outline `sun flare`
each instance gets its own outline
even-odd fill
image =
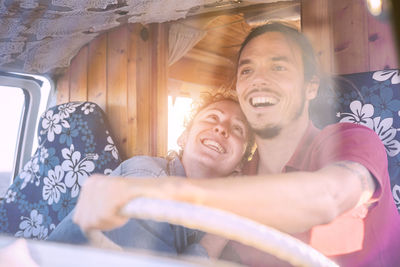
[[[191,105],[193,101],[190,97],[176,97],[174,101],[172,96],[168,96],[168,150],[173,150],[178,151],[179,147],[177,144],[177,140],[180,135],[184,129],[184,121],[186,116],[190,113],[191,109]]]

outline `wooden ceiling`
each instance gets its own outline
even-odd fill
[[[189,91],[193,94],[193,89],[188,87],[192,84],[200,85],[212,89],[227,85],[232,81],[235,66],[236,58],[240,45],[253,26],[257,26],[257,23],[262,23],[268,20],[282,20],[289,21],[297,27],[300,27],[300,1],[287,1],[274,3],[253,5],[238,9],[197,15],[181,21],[180,23],[203,30],[207,32],[206,36],[199,42],[181,59],[169,67],[169,78],[173,80],[170,90],[178,90],[174,95],[187,95]]]

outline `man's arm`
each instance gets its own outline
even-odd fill
[[[371,198],[376,189],[376,181],[371,174],[365,167],[358,163],[350,161],[344,161],[340,162],[337,162],[332,165],[336,166],[341,167],[346,169],[356,175],[360,182],[361,186],[361,196],[356,206],[358,206],[367,203]]]
[[[376,187],[374,179],[368,170],[360,164],[347,161],[340,161],[327,166],[315,172],[294,172],[274,175],[213,179],[188,179],[189,183],[184,185],[185,190],[180,191],[173,197],[176,199],[227,210],[242,216],[247,217],[285,232],[296,233],[305,231],[316,225],[328,223],[344,212],[370,200]]]
[[[375,180],[365,167],[357,163],[346,161],[340,161],[327,166],[315,172],[295,172],[263,176],[203,179],[194,179],[175,177],[164,179],[151,178],[145,179],[134,179],[114,178],[98,176],[90,178],[84,186],[76,208],[74,219],[83,229],[110,229],[122,225],[127,219],[118,215],[118,211],[130,200],[141,196],[182,201],[226,210],[289,233],[296,233],[305,231],[316,225],[328,223],[344,212],[368,201],[375,190]],[[95,197],[99,192],[103,192],[101,197]]]

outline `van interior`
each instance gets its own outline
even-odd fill
[[[0,215],[0,251],[14,241],[14,236],[30,239],[29,248],[46,251],[26,262],[35,266],[35,258],[40,258],[41,266],[63,266],[60,260],[44,255],[49,253],[66,254],[63,258],[80,258],[86,254],[96,257],[102,253],[88,249],[58,250],[39,241],[46,238],[75,205],[82,182],[93,173],[109,174],[121,162],[136,155],[165,157],[170,150],[180,150],[175,141],[183,130],[183,124],[192,104],[203,92],[235,87],[237,54],[244,39],[252,28],[269,22],[280,21],[299,29],[310,39],[317,56],[325,79],[317,100],[312,107],[311,116],[316,126],[321,127],[334,122],[342,121],[365,124],[377,132],[387,151],[393,198],[400,212],[400,136],[400,74],[399,69],[400,3],[396,0],[185,0],[0,0],[0,121],[3,125],[0,142]],[[43,200],[44,177],[51,171],[53,175],[67,153],[72,166],[75,159],[86,168],[79,174],[71,174],[71,181],[57,201]],[[166,265],[212,265],[218,263],[181,259],[172,259],[150,255],[133,257],[112,255],[102,257],[104,266],[112,263],[147,265],[165,262]],[[33,227],[22,224],[27,218],[40,224]],[[17,198],[24,199],[24,211],[18,210]],[[70,170],[64,168],[63,178]],[[74,264],[66,259],[63,264]]]

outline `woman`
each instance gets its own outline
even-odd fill
[[[137,156],[125,161],[113,172],[111,176],[155,177],[174,176],[185,176],[193,178],[202,177],[222,177],[234,175],[240,173],[242,164],[249,156],[254,142],[246,121],[233,92],[221,92],[214,95],[206,95],[192,114],[192,117],[185,130],[179,138],[178,143],[182,149],[180,155],[170,155],[167,159],[144,156]],[[130,185],[134,179],[116,178],[94,175],[85,184],[73,215],[68,215],[53,232],[47,240],[74,243],[86,243],[87,239],[82,232],[90,229],[109,230],[106,234],[109,238],[119,245],[125,247],[143,248],[176,254],[181,253],[188,254],[203,255],[207,254],[203,247],[198,244],[199,237],[196,231],[177,226],[172,226],[166,223],[138,220],[132,220],[119,216],[118,211],[132,199],[131,194],[137,195],[136,189]],[[202,240],[207,247],[209,243],[215,244],[218,240],[222,248],[225,241],[212,236],[206,235]],[[163,180],[159,180],[159,187],[163,186]],[[72,216],[75,224],[71,221]]]

